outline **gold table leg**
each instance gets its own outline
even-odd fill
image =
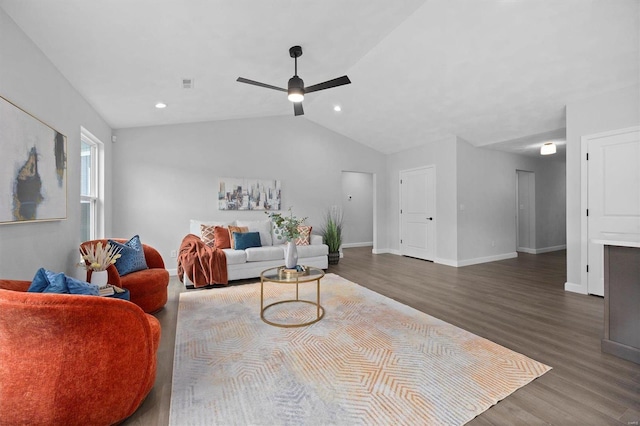
[[[299,297],[298,287],[299,283],[296,283],[296,299],[292,299],[275,302],[264,307],[264,281],[261,277],[261,308],[260,315],[262,320],[267,324],[279,327],[286,328],[300,327],[310,325],[315,323],[322,319],[325,313],[324,309],[320,304],[320,279],[316,279],[317,291],[316,289],[317,297],[316,302],[305,300],[300,300]],[[264,314],[267,309],[275,305],[286,303],[291,303],[294,302],[299,302],[308,303],[316,306],[316,319],[308,322],[297,324],[281,324],[270,321],[265,318]]]

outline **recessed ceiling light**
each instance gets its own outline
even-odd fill
[[[341,110],[341,106],[339,105],[335,105],[333,109],[335,110],[333,111],[340,112]]]
[[[167,107],[167,104],[166,104],[162,102],[159,102],[155,104],[155,107],[159,109],[162,109]]]

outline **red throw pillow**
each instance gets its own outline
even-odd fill
[[[214,244],[215,248],[220,249],[231,248],[230,236],[228,228],[219,226],[215,226],[214,231]]]

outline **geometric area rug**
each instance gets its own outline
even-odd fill
[[[284,328],[268,325],[260,319],[260,283],[190,291],[180,294],[171,397],[170,424],[175,426],[192,425],[463,425],[518,389],[550,370],[548,366],[351,282],[335,274],[327,274],[321,281],[321,304],[325,310],[324,318],[310,326],[295,328]],[[303,303],[291,303],[269,307],[267,318],[280,323],[289,318],[301,323],[315,316],[315,306]],[[295,296],[295,286],[266,283],[264,305]],[[315,282],[300,285],[300,299],[315,300]]]

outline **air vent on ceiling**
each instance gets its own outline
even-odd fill
[[[192,89],[194,86],[194,80],[191,78],[183,78],[182,81],[182,88],[185,89]]]

